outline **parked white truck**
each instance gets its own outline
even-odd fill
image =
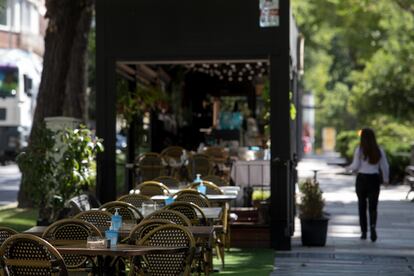
[[[41,58],[35,54],[18,49],[0,49],[0,162],[5,163],[6,161],[13,160],[20,149],[26,146],[32,123],[37,94],[40,82],[42,66]]]

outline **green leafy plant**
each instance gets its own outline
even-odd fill
[[[92,132],[84,126],[81,126],[77,129],[66,129],[62,131],[54,132],[48,129],[43,123],[41,126],[34,130],[36,132],[30,146],[18,156],[17,161],[21,170],[25,176],[23,180],[27,183],[27,187],[29,187],[33,202],[40,209],[39,218],[51,222],[57,219],[64,208],[65,202],[74,196],[79,194],[83,191],[88,190],[93,184],[95,178],[94,165],[94,160],[97,153],[103,151],[101,140],[93,136]]]
[[[154,108],[157,103],[162,100],[168,100],[166,95],[164,91],[160,88],[156,86],[145,86],[141,84],[137,84],[134,88],[128,87],[128,82],[124,79],[120,78],[117,82],[117,110],[120,115],[130,124],[135,118],[142,116],[146,112]]]
[[[298,205],[300,213],[300,219],[320,219],[324,217],[323,209],[325,204],[324,200],[322,196],[322,192],[317,181],[314,181],[310,179],[306,179],[305,181],[299,183],[300,198],[300,202]]]

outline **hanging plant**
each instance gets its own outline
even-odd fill
[[[117,84],[117,109],[118,113],[123,117],[123,119],[130,123],[136,118],[140,117],[146,112],[150,111],[158,102],[167,98],[165,92],[161,89],[155,86],[145,86],[139,83],[131,90],[128,84],[127,80],[119,78]]]

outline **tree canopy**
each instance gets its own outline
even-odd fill
[[[306,52],[304,85],[306,90],[310,91],[315,95],[317,105],[321,107],[316,118],[318,127],[333,126],[340,130],[354,129],[366,125],[371,125],[380,117],[386,117],[388,121],[392,121],[404,125],[414,119],[414,5],[412,0],[316,0],[312,1],[302,0],[292,0],[294,13],[300,29],[306,40]]]

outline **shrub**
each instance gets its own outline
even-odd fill
[[[24,182],[30,193],[34,204],[41,211],[40,215],[40,219],[51,222],[57,219],[64,207],[64,203],[69,199],[94,185],[95,173],[93,169],[94,161],[96,154],[102,151],[103,147],[99,139],[93,137],[91,131],[82,126],[77,129],[69,129],[59,132],[54,132],[48,129],[44,124],[34,130],[34,134],[30,146],[23,151],[17,158],[17,162],[23,174],[22,182]],[[56,139],[60,139],[61,143],[56,143]]]
[[[299,183],[300,199],[300,203],[298,204],[300,216],[301,219],[320,219],[324,217],[323,211],[325,203],[322,197],[322,191],[320,190],[319,183],[314,181],[310,179],[306,179],[305,181]]]

